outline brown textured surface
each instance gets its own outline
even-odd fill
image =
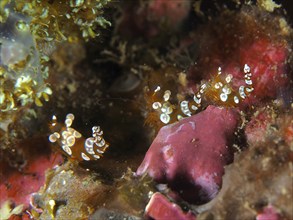
[[[211,203],[206,205],[209,210],[200,215],[198,219],[255,219],[257,213],[261,212],[264,207],[271,205],[276,208],[277,212],[281,215],[282,219],[293,219],[293,211],[292,196],[293,192],[292,159],[292,141],[285,143],[286,135],[283,129],[292,124],[292,116],[282,115],[273,125],[272,123],[267,131],[265,140],[256,144],[251,144],[248,149],[236,156],[234,163],[226,167],[226,173],[223,180],[223,187],[219,194]]]

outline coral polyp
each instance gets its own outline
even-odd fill
[[[49,137],[49,141],[52,143],[57,143],[61,148],[63,153],[70,158],[74,160],[80,161],[84,160],[85,161],[100,159],[100,158],[109,146],[109,144],[104,140],[103,136],[103,132],[98,125],[92,128],[92,137],[90,137],[85,140],[79,132],[73,128],[71,126],[74,120],[74,115],[70,113],[71,114],[67,114],[65,121],[65,126],[57,122],[57,118],[54,114],[52,118],[51,129],[53,133]]]

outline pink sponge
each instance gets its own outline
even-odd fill
[[[268,40],[264,39],[260,39],[254,42],[248,47],[244,49],[240,49],[239,54],[241,64],[242,62],[242,67],[246,63],[250,66],[252,75],[252,79],[254,91],[253,90],[252,96],[249,97],[250,102],[256,103],[265,98],[275,98],[279,89],[284,86],[288,83],[288,75],[286,75],[286,68],[287,64],[286,61],[288,58],[288,51],[287,46],[280,43],[273,43]],[[240,81],[243,77],[243,73],[241,71],[237,71],[237,65],[234,64],[227,64],[228,73],[229,71],[234,77]],[[235,66],[233,71],[233,65]]]
[[[166,220],[164,219],[173,220],[196,220],[196,217],[190,212],[184,213],[179,206],[169,201],[165,196],[160,193],[156,193],[154,194],[153,194],[147,206],[145,211],[147,216],[151,217],[152,219],[161,220]]]
[[[234,110],[209,106],[206,110],[198,114],[182,120],[179,122],[163,127],[159,132],[149,149],[142,163],[137,171],[137,175],[142,175],[146,172],[159,183],[167,183],[169,187],[177,192],[184,200],[194,203],[200,203],[208,201],[215,197],[221,185],[224,172],[224,166],[228,163],[232,161],[232,151],[229,145],[229,139],[231,139],[237,125],[238,115]]]
[[[259,213],[256,218],[256,220],[279,220],[281,219],[279,214],[278,214],[276,210],[272,205],[269,205],[263,209],[262,213]]]

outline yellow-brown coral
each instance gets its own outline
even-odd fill
[[[21,1],[15,0],[15,10],[32,18],[30,25],[31,31],[36,37],[37,41],[41,40],[50,41],[55,41],[59,42],[67,40],[70,41],[75,41],[83,38],[87,40],[91,38],[95,38],[99,33],[96,28],[100,26],[104,28],[112,24],[102,16],[102,8],[112,0],[76,0],[54,1],[43,1],[35,0]]]

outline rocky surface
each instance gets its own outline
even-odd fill
[[[226,219],[246,219],[265,218],[265,216],[271,216],[272,219],[279,219],[276,217],[280,215],[280,219],[292,219],[293,208],[292,203],[293,184],[292,183],[292,150],[293,142],[285,142],[286,136],[284,132],[284,128],[292,127],[292,116],[281,115],[275,123],[270,123],[266,131],[264,140],[260,142],[251,143],[247,149],[236,156],[234,163],[226,167],[223,182],[223,187],[217,197],[208,204],[198,210],[207,210],[199,215],[199,219],[215,219],[219,218]],[[266,207],[274,207],[269,209]]]

